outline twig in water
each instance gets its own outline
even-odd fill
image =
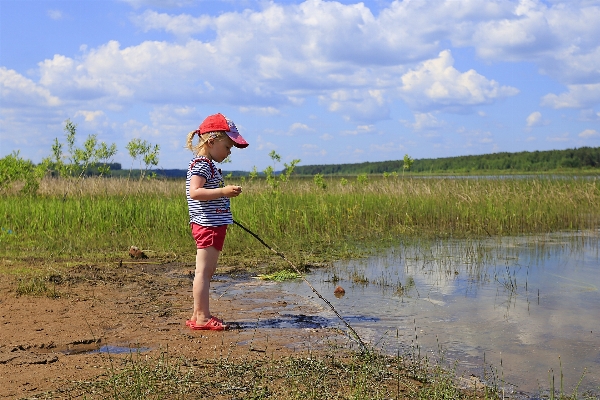
[[[357,341],[361,348],[362,352],[369,352],[366,346],[357,333],[345,319],[341,316],[330,302],[326,299],[315,289],[294,264],[285,257],[282,253],[277,251],[270,246],[266,243],[256,234],[238,222],[234,220],[233,222],[241,228],[250,234],[255,238],[262,244],[270,250],[279,256],[289,264],[302,278],[316,295],[326,303],[340,320],[344,323],[349,330]]]

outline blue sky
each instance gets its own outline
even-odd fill
[[[235,150],[226,170],[262,169],[273,163],[267,154],[274,149],[286,163],[299,158],[302,165],[397,160],[408,154],[415,159],[491,153],[560,149],[600,145],[600,0],[413,0],[409,1],[239,0],[190,0],[52,1],[0,0],[0,158],[18,149],[22,157],[38,162],[50,155],[54,138],[64,142],[64,121],[70,119],[77,124],[80,145],[89,134],[120,149],[114,160],[128,169],[132,162],[124,146],[135,137],[160,145],[160,168],[185,168],[192,154],[184,148],[187,133],[195,129],[206,116],[220,111],[233,120],[251,146]]]

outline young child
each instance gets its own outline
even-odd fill
[[[191,330],[223,330],[228,328],[221,320],[211,314],[209,307],[209,296],[210,282],[216,269],[219,256],[223,246],[228,225],[234,223],[230,207],[230,198],[238,196],[242,191],[241,186],[225,185],[221,172],[214,163],[221,162],[231,153],[231,147],[245,148],[249,145],[239,133],[234,123],[221,114],[214,114],[206,118],[196,130],[189,133],[187,139],[187,147],[196,155],[190,162],[187,173],[186,190],[191,230],[197,246],[195,277],[193,283],[193,314],[186,324]],[[197,134],[200,142],[194,145],[193,140]]]

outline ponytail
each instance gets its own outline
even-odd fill
[[[194,130],[187,134],[186,148],[192,151],[194,154],[198,154],[204,145],[211,139],[222,140],[223,138],[228,137],[224,131],[220,131],[208,132],[201,135],[199,130]],[[199,141],[195,146],[193,143],[194,135],[198,135]]]
[[[193,130],[195,131],[192,131],[187,134],[186,147],[187,148],[195,153],[197,153],[201,146],[194,146],[193,143],[193,136],[197,134],[200,138],[200,134],[198,130]]]

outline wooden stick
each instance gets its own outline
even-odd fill
[[[260,237],[238,222],[234,220],[234,223],[250,234],[266,247],[273,252],[278,255],[288,263],[302,278],[316,295],[324,301],[331,309],[335,314],[346,326],[350,331],[359,344],[363,352],[369,352],[366,346],[357,333],[345,319],[341,316],[330,302],[326,299],[315,289],[294,264],[285,257],[282,253],[277,251],[263,241]]]

